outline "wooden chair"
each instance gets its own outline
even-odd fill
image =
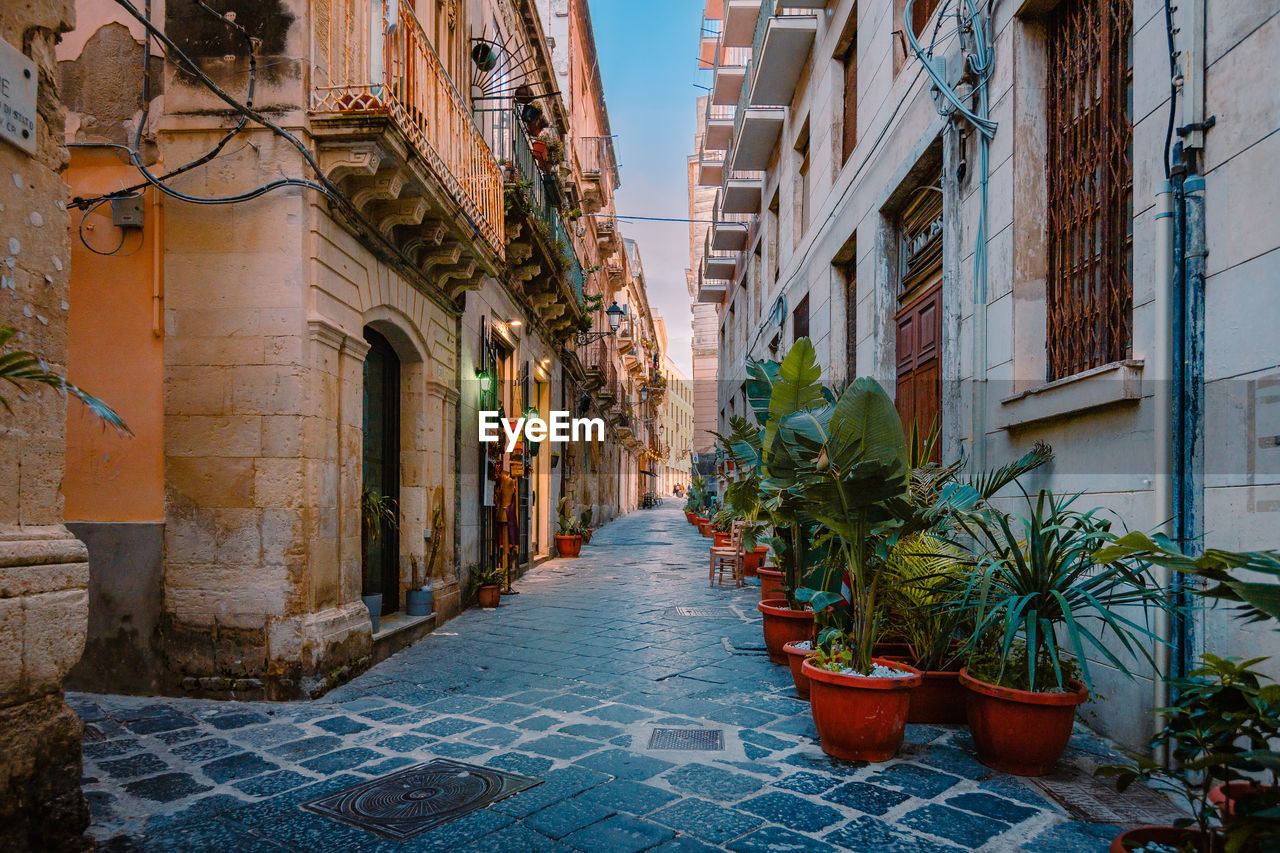
[[[744,555],[742,539],[743,522],[735,521],[731,527],[731,535],[729,547],[711,547],[710,552],[709,585],[714,586],[724,581],[726,573],[733,577],[735,588],[745,586],[745,578]]]

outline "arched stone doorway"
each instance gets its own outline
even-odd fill
[[[370,327],[365,327],[364,338],[371,347],[364,363],[363,381],[362,520],[362,596],[382,594],[382,615],[399,611],[399,545],[398,526],[381,519],[370,524],[365,515],[373,515],[366,506],[370,499],[391,498],[394,514],[399,520],[401,432],[401,362],[395,350],[384,336]]]

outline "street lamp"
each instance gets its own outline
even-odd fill
[[[615,300],[606,311],[609,327],[609,331],[578,332],[576,336],[576,342],[578,346],[584,346],[595,340],[606,338],[615,334],[620,327],[622,318],[626,312],[620,307]]]
[[[639,391],[640,402],[643,403],[647,401],[649,396],[649,390],[647,386],[642,386]]]

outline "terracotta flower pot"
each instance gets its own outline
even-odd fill
[[[694,524],[695,515],[690,511],[684,511],[687,523]]]
[[[1070,682],[1072,691],[1059,693],[1024,691],[990,684],[969,676],[965,669],[960,669],[959,680],[966,689],[967,717],[980,761],[987,766],[1013,775],[1028,776],[1045,776],[1061,756],[1070,738],[1077,706],[1088,700],[1088,692],[1080,682]]]
[[[763,632],[770,659],[776,664],[787,664],[788,660],[783,648],[786,643],[794,641],[812,640],[814,630],[814,616],[811,610],[791,610],[785,598],[778,598],[760,602],[757,606],[763,617]]]
[[[1208,795],[1209,802],[1213,804],[1219,813],[1224,824],[1228,824],[1235,814],[1236,810],[1236,803],[1242,799],[1246,799],[1246,808],[1248,805],[1247,798],[1253,795],[1261,795],[1267,793],[1271,786],[1245,781],[1237,781],[1217,785],[1212,788]]]
[[[759,569],[763,566],[769,552],[769,546],[759,545],[753,551],[747,552],[744,556],[744,574],[747,576],[756,576]]]
[[[810,695],[810,686],[808,677],[803,673],[802,665],[807,658],[814,654],[813,648],[797,648],[798,643],[807,641],[787,642],[782,649],[786,655],[798,696],[804,699],[808,699]]]
[[[713,547],[729,547],[731,543],[731,534],[721,531],[713,531]]]
[[[911,699],[907,723],[934,724],[962,724],[966,722],[966,691],[959,681],[959,671],[922,671],[922,683],[911,692]]]
[[[761,594],[761,601],[777,598],[784,597],[782,588],[783,584],[784,574],[781,570],[769,567],[761,567],[757,571],[760,580]]]
[[[559,535],[555,535],[554,539],[556,543],[557,551],[560,557],[564,557],[575,558],[579,556],[583,543],[583,537],[579,535],[567,536]]]
[[[1198,853],[1210,853],[1207,843],[1202,833],[1197,829],[1160,826],[1145,826],[1126,831],[1115,837],[1109,847],[1110,853],[1128,853],[1133,850],[1142,848],[1149,843],[1158,843],[1180,850],[1189,842],[1194,843]]]
[[[714,524],[709,520],[704,520],[699,523],[699,530],[703,537],[708,538],[712,538],[714,534]]]
[[[915,651],[908,642],[900,641],[885,641],[874,644],[872,656],[890,659],[910,664],[915,660]]]
[[[497,585],[490,585],[488,586],[482,586],[477,592],[477,600],[481,608],[491,609],[499,607],[501,595],[501,587]]]
[[[875,659],[876,663],[912,673],[906,678],[879,678],[830,672],[816,667],[807,659],[802,662],[802,673],[809,679],[811,708],[823,751],[837,758],[859,761],[884,761],[893,757],[903,742],[912,689],[921,682],[920,672],[899,662],[886,659]]]

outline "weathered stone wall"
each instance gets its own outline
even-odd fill
[[[12,411],[0,411],[0,852],[79,850],[89,815],[80,791],[82,725],[62,700],[62,680],[81,655],[86,629],[88,568],[86,549],[63,526],[62,478],[67,400],[49,388],[19,395],[10,387],[2,391]],[[65,186],[60,176],[68,155],[63,145],[63,107],[59,97],[53,48],[59,36],[75,24],[72,2],[38,1],[0,6],[0,38],[34,61],[39,80],[35,155],[0,141],[0,248],[3,252],[0,323],[16,326],[21,336],[10,343],[39,353],[57,370],[65,366],[69,244]]]
[[[989,465],[1003,464],[1040,439],[1055,447],[1055,462],[1025,480],[1027,488],[1049,487],[1062,494],[1083,491],[1078,507],[1108,507],[1131,528],[1148,529],[1161,522],[1153,503],[1155,385],[1148,370],[1135,397],[1119,395],[1119,381],[1100,381],[1102,404],[1041,420],[1024,420],[1005,398],[1046,383],[1046,49],[1043,11],[1053,3],[997,3],[991,27],[996,61],[990,87],[991,118],[999,125],[991,146],[986,246],[988,277],[985,342],[974,344],[974,250],[980,213],[977,133],[968,127],[964,140],[938,113],[920,62],[902,54],[900,0],[830,3],[795,94],[767,178],[757,244],[766,264],[729,292],[738,325],[721,324],[733,346],[721,355],[732,374],[721,379],[721,405],[729,405],[745,356],[772,357],[755,333],[759,325],[749,303],[767,307],[784,294],[790,309],[809,296],[810,337],[836,382],[845,375],[845,282],[832,263],[852,248],[856,271],[857,375],[871,375],[892,390],[896,375],[895,313],[898,309],[895,218],[905,193],[941,178],[945,206],[943,296],[943,442],[947,459],[972,451],[974,347],[986,347],[987,378],[984,444]],[[1280,349],[1263,328],[1276,314],[1274,254],[1279,247],[1272,162],[1280,142],[1273,57],[1280,42],[1280,2],[1207,2],[1205,109],[1218,123],[1207,135],[1203,161],[1209,249],[1204,328],[1206,380],[1205,471],[1200,479],[1208,544],[1225,548],[1274,548],[1280,451],[1268,437],[1280,433],[1274,395]],[[1164,175],[1164,145],[1169,113],[1169,67],[1163,9],[1155,0],[1134,0],[1133,75],[1133,370],[1140,378],[1154,342],[1155,192]],[[1109,698],[1086,711],[1105,732],[1137,748],[1150,736],[1151,675],[1140,660],[1132,681],[1103,664],[1095,668],[1099,693]],[[1196,616],[1193,654],[1203,650],[1241,657],[1275,655],[1275,633],[1245,628],[1223,608]],[[839,133],[844,94],[841,67],[829,61],[848,32],[857,40],[859,142],[847,164],[842,162]],[[793,204],[801,160],[795,145],[809,133],[810,226],[802,227]],[[956,62],[957,45],[947,40],[938,52]],[[777,240],[767,210],[778,199]],[[789,322],[779,352],[792,342]],[[777,278],[768,273],[776,252]],[[1007,508],[1026,509],[1018,497]]]

